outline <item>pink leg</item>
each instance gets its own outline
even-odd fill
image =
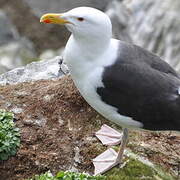
[[[94,159],[93,158],[93,163],[95,167],[95,175],[104,173],[122,162],[123,154],[125,148],[128,140],[128,131],[126,127],[123,131],[123,136],[122,136],[120,148],[118,153],[117,153],[111,148],[110,148],[98,156]]]
[[[95,134],[98,139],[104,144],[102,145],[106,145],[110,146],[120,144],[122,136],[123,135],[114,129],[110,127],[105,124],[104,124],[98,132],[95,133],[97,134]]]

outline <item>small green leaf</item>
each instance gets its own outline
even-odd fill
[[[64,177],[64,173],[65,172],[62,171],[58,172],[56,176],[57,178],[61,178]]]

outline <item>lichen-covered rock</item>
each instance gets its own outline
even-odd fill
[[[156,53],[164,59],[179,71],[180,69],[180,35],[179,31],[180,27],[180,0],[168,0],[164,1],[160,0],[133,0],[129,5],[132,13],[131,17],[131,23],[128,25],[131,31],[131,35],[133,42],[147,49]]]
[[[180,6],[180,1],[178,0],[170,1],[172,0],[161,1],[163,0],[147,0],[149,1],[143,0],[126,0],[124,1],[114,0],[109,4],[108,8],[107,13],[111,18],[113,26],[113,33],[116,38],[123,40],[132,42],[159,55],[172,66],[177,70],[180,71],[180,35],[179,31],[180,27],[180,10],[179,12]]]
[[[60,57],[56,57],[47,61],[44,61],[34,62],[23,67],[17,68],[5,73],[1,75],[0,76],[0,85],[12,84],[17,83],[43,79],[51,79],[56,78],[62,75],[63,73],[60,71],[59,62]]]
[[[106,14],[110,17],[112,24],[112,30],[113,36],[114,38],[122,40],[128,42],[132,42],[132,40],[130,36],[129,29],[129,25],[130,15],[126,7],[122,2],[116,0],[112,0],[114,1],[110,2],[106,9]]]
[[[137,155],[134,155],[138,158],[133,158],[130,156],[127,158],[125,158],[124,163],[119,167],[115,167],[105,174],[106,175],[108,180],[138,180],[142,179],[157,180],[175,180],[175,177],[172,176],[168,173],[164,171],[163,171],[152,164],[150,165],[151,162],[147,161],[147,162],[139,160]]]

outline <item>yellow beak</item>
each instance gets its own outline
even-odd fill
[[[60,17],[62,17],[62,14],[48,13],[49,14],[45,14],[40,18],[40,22],[47,23],[58,24],[63,25],[68,23],[72,23],[68,21]]]

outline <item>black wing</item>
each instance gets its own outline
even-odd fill
[[[156,56],[145,50],[137,46],[132,46],[128,45],[120,48],[120,55],[115,64],[112,65],[105,68],[102,81],[103,81],[104,87],[98,87],[97,92],[101,97],[103,101],[117,108],[119,113],[123,115],[131,117],[135,120],[142,122],[144,126],[143,127],[144,129],[153,130],[180,130],[180,98],[178,89],[180,88],[180,80],[177,73],[166,63]]]
[[[120,41],[119,42],[119,56],[120,54],[118,61],[120,61],[122,63],[126,63],[126,64],[130,63],[131,64],[135,64],[139,63],[150,66],[154,69],[158,70],[161,72],[167,73],[179,78],[179,74],[167,63],[158,56],[136,45],[130,44]]]

